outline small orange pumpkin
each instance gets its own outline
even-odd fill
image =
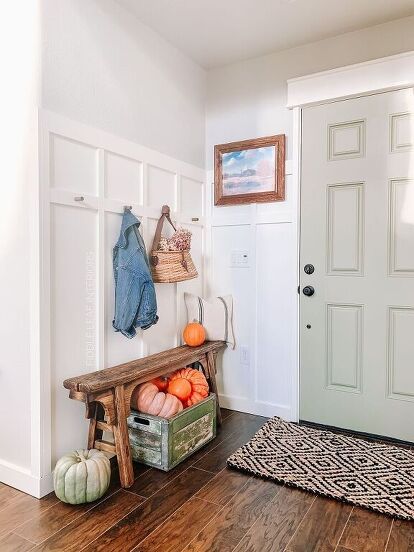
[[[169,381],[167,376],[160,376],[150,381],[158,388],[159,391],[164,391],[167,389]]]
[[[194,347],[201,345],[205,342],[206,338],[205,330],[203,326],[196,321],[192,321],[194,322],[190,323],[184,328],[183,335],[184,342],[189,346]]]

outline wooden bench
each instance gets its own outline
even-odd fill
[[[116,454],[119,468],[121,485],[126,489],[133,484],[134,478],[127,424],[126,420],[130,410],[130,402],[132,393],[136,386],[144,382],[197,362],[201,364],[210,386],[211,391],[217,394],[216,377],[216,357],[219,350],[226,344],[220,341],[210,341],[198,347],[182,346],[116,366],[65,380],[63,386],[70,390],[69,397],[84,402],[86,406],[86,418],[90,420],[88,439],[88,449],[94,448]],[[102,439],[103,432],[113,433],[114,443]],[[217,395],[217,423],[221,424],[221,414]]]

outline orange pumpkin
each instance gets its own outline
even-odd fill
[[[158,388],[159,391],[166,391],[169,382],[168,377],[164,376],[160,376],[150,381]]]
[[[206,338],[205,330],[203,326],[196,321],[192,321],[194,322],[190,323],[184,328],[183,335],[184,342],[189,346],[194,347],[201,345],[205,342]]]
[[[191,396],[192,392],[192,385],[188,380],[183,378],[179,378],[169,382],[168,387],[168,392],[175,396],[182,401],[186,401]]]
[[[139,385],[134,391],[131,398],[131,407],[142,412],[165,418],[169,418],[175,415],[179,412],[183,410],[183,406],[180,400],[175,396],[158,390],[157,386],[150,382],[146,382],[146,383]]]
[[[197,370],[189,368],[185,368],[175,372],[170,378],[170,382],[168,388],[168,393],[175,394],[177,387],[181,392],[186,387],[188,390],[188,385],[184,387],[183,382],[184,381],[190,384],[191,392],[184,398],[184,393],[180,393],[182,396],[176,395],[182,402],[185,407],[191,406],[199,402],[208,396],[209,388],[207,381],[203,373]]]

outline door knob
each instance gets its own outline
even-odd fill
[[[309,297],[313,295],[315,292],[315,290],[313,286],[305,286],[302,291],[304,295]]]

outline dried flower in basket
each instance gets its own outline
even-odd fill
[[[170,239],[169,237],[168,243],[170,251],[181,251],[190,250],[191,244],[191,238],[192,234],[190,231],[183,228],[178,228],[174,233]]]
[[[158,250],[164,251],[168,251],[169,249],[168,237],[161,237],[160,240],[158,247]]]

